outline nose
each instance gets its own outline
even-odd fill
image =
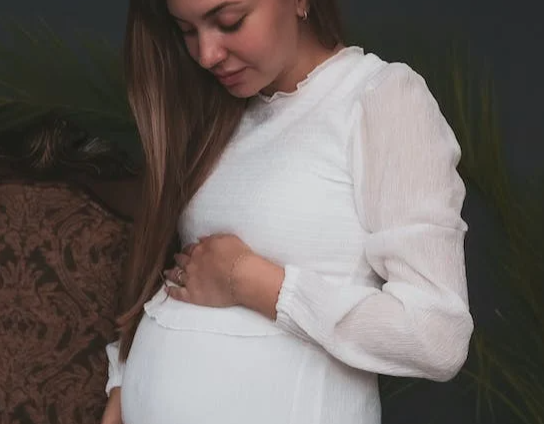
[[[206,69],[211,69],[226,59],[227,55],[226,48],[222,44],[220,36],[212,33],[202,33],[199,37],[199,52],[198,59],[200,66]]]

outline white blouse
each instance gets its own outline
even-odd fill
[[[213,309],[166,300],[163,289],[145,306],[147,316],[163,327],[174,330],[249,337],[287,335],[319,348],[333,359],[363,372],[426,378],[443,382],[454,377],[466,360],[473,325],[468,305],[463,243],[467,226],[460,214],[466,190],[456,168],[460,158],[460,147],[423,78],[403,63],[386,63],[373,54],[365,54],[360,47],[347,47],[315,69],[292,93],[277,93],[271,97],[259,95],[252,100],[238,130],[211,176],[197,193],[181,217],[179,228],[184,243],[218,232],[236,234],[257,253],[285,267],[285,279],[278,299],[276,322],[241,307]],[[107,347],[111,373],[106,390],[122,384],[124,366],[117,361],[118,346],[116,342]]]

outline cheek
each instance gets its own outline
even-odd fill
[[[291,54],[291,49],[296,48],[298,35],[298,26],[296,20],[289,20],[288,8],[270,7],[257,11],[253,17],[251,17],[240,41],[247,58],[258,62],[260,68],[267,69]],[[272,0],[275,2],[281,0]]]
[[[285,59],[290,53],[291,48],[294,43],[280,31],[273,31],[276,28],[271,28],[272,31],[266,31],[261,29],[249,33],[241,46],[239,57],[257,70],[264,72],[273,72],[279,70],[276,68],[284,66]]]
[[[194,60],[198,62],[199,52],[199,48],[198,39],[195,37],[186,37],[184,41],[188,52],[189,54],[193,59]]]

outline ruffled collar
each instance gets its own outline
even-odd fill
[[[348,47],[345,47],[314,68],[306,77],[296,85],[296,89],[291,92],[276,91],[272,96],[268,96],[261,93],[258,93],[256,97],[266,103],[271,103],[279,99],[292,97],[296,96],[315,80],[319,75],[339,61],[345,56],[354,51],[360,51],[362,47],[356,46],[352,46]]]

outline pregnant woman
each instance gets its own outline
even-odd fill
[[[463,244],[467,227],[460,214],[466,190],[456,170],[460,155],[459,145],[423,78],[404,63],[388,63],[360,47],[344,46],[334,0],[131,0],[126,37],[126,73],[129,97],[146,156],[145,185],[138,211],[120,321],[120,340],[109,345],[110,377],[106,390],[110,396],[103,424],[380,424],[380,406],[377,373],[445,381],[455,376],[465,361],[473,325],[468,306]],[[167,265],[174,236],[181,247],[173,266]]]

